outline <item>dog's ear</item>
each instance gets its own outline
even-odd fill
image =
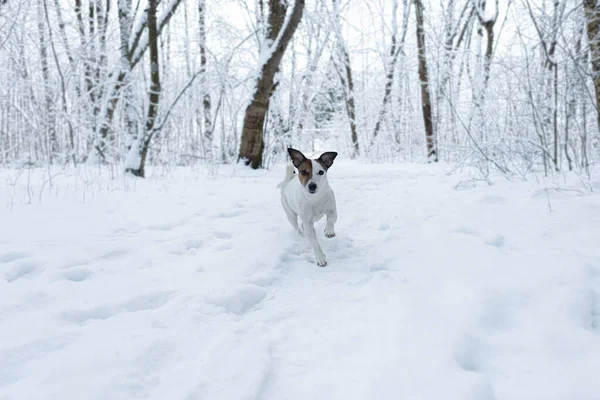
[[[293,165],[297,168],[298,168],[300,164],[306,160],[306,157],[301,152],[297,150],[292,148],[287,148],[288,152],[292,160]]]
[[[332,165],[334,161],[338,154],[337,152],[325,152],[319,157],[318,161],[327,169],[329,169]]]

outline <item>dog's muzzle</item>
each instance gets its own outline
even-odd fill
[[[308,189],[311,194],[314,194],[316,192],[317,186],[315,183],[311,183],[308,185]]]

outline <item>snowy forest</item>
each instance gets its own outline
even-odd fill
[[[600,400],[600,0],[0,0],[0,400],[441,400]]]
[[[509,175],[570,170],[587,173],[600,157],[598,102],[600,98],[600,5],[594,0],[148,0],[2,0],[0,6],[0,163],[4,166],[37,166],[97,163],[118,166],[143,177],[145,165],[183,165],[245,162],[256,169],[285,161],[290,144],[311,151],[335,148],[343,157],[375,162],[437,160],[476,167],[486,175],[491,169]]]

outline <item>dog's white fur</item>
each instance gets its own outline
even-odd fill
[[[327,180],[327,170],[318,161],[310,160],[312,167],[312,176],[304,186],[298,177],[293,164],[287,165],[285,179],[278,186],[281,190],[281,202],[289,222],[301,235],[305,234],[314,250],[318,266],[327,266],[326,257],[317,239],[314,227],[314,223],[327,215],[325,231],[325,237],[330,238],[335,236],[334,225],[337,219],[337,211],[334,193]],[[316,189],[313,193],[309,189],[310,184],[316,184]],[[301,227],[298,226],[298,216],[301,222]],[[333,159],[337,153],[328,153],[334,154]],[[319,175],[320,170],[324,173]]]

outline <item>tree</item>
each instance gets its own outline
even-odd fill
[[[105,102],[102,106],[102,117],[99,123],[96,138],[97,142],[94,148],[93,155],[98,157],[102,161],[106,161],[106,149],[107,145],[106,141],[109,136],[110,130],[117,106],[121,97],[121,91],[126,84],[128,76],[138,63],[140,62],[149,46],[149,33],[146,28],[148,27],[147,16],[146,16],[143,23],[139,24],[129,35],[130,38],[127,55],[128,65],[124,68],[121,61],[116,69],[107,77],[109,90],[106,91],[107,94]],[[174,0],[167,5],[162,14],[157,20],[157,35],[159,36],[168,24],[181,3],[181,0]],[[120,24],[120,29],[124,26],[132,27],[133,24]]]
[[[419,75],[419,79],[421,90],[422,109],[425,131],[428,162],[434,161],[438,162],[438,155],[435,137],[433,131],[432,106],[430,96],[429,78],[426,51],[424,27],[424,18],[423,14],[424,10],[422,0],[414,0],[416,19],[416,27],[419,67],[418,65]]]
[[[42,72],[44,87],[44,123],[43,123],[46,139],[48,144],[47,149],[49,162],[52,163],[56,157],[58,152],[58,144],[56,131],[55,106],[53,96],[51,91],[50,72],[47,50],[47,38],[43,16],[45,15],[43,0],[38,0],[38,29],[40,44],[39,49],[42,68]]]
[[[276,88],[274,80],[285,51],[293,36],[301,20],[306,0],[295,0],[288,22],[284,25],[287,9],[286,5],[279,0],[269,0],[269,14],[268,18],[269,28],[267,34],[267,44],[268,48],[265,55],[265,60],[261,60],[261,72],[256,84],[252,98],[246,110],[242,131],[241,144],[238,160],[244,160],[244,163],[256,169],[262,166],[264,143],[263,139],[265,118],[268,110],[270,97]]]
[[[596,0],[583,0],[584,11],[586,20],[588,41],[590,50],[592,73],[595,92],[597,120],[598,129],[600,132],[600,47],[600,3]]]
[[[354,80],[347,45],[342,36],[340,20],[340,9],[338,0],[332,0],[334,10],[333,15],[334,34],[336,35],[335,49],[333,53],[342,60],[336,62],[335,56],[333,59],[336,64],[344,92],[346,109],[350,126],[352,147],[353,147],[352,158],[358,156],[359,152],[359,147],[356,124],[356,111],[354,89]]]
[[[552,161],[556,170],[559,170],[558,157],[559,150],[558,119],[558,63],[556,57],[556,49],[558,42],[558,35],[559,27],[565,7],[565,2],[561,6],[559,0],[553,0],[553,14],[551,18],[551,23],[543,24],[550,27],[546,29],[538,22],[532,8],[529,0],[526,3],[531,19],[540,39],[542,46],[544,58],[543,62],[544,66],[544,75],[546,75],[543,80],[544,92],[542,124],[545,132],[551,124],[552,125],[553,137],[554,141]]]
[[[136,176],[145,177],[145,165],[150,143],[156,132],[156,123],[158,112],[161,91],[160,76],[159,49],[158,42],[157,5],[158,0],[149,0],[147,12],[148,39],[150,52],[149,56],[151,83],[148,95],[149,98],[148,111],[143,135],[138,137],[136,141],[131,145],[127,162],[126,172],[129,172]]]
[[[203,114],[203,136],[202,141],[204,154],[208,161],[212,161],[213,131],[211,112],[211,97],[207,82],[207,63],[206,32],[206,7],[205,0],[198,0],[199,24],[200,65],[201,83],[203,94],[202,102]]]
[[[398,31],[396,17],[398,4],[398,0],[393,0],[392,19],[392,28],[391,45],[389,53],[389,59],[387,67],[385,90],[382,103],[374,129],[372,139],[374,141],[378,134],[382,123],[386,115],[388,103],[390,99],[394,82],[395,68],[397,63],[398,57],[403,51],[407,30],[410,8],[410,4],[409,0],[403,0],[403,12],[402,29],[400,33],[400,37],[398,40]]]

